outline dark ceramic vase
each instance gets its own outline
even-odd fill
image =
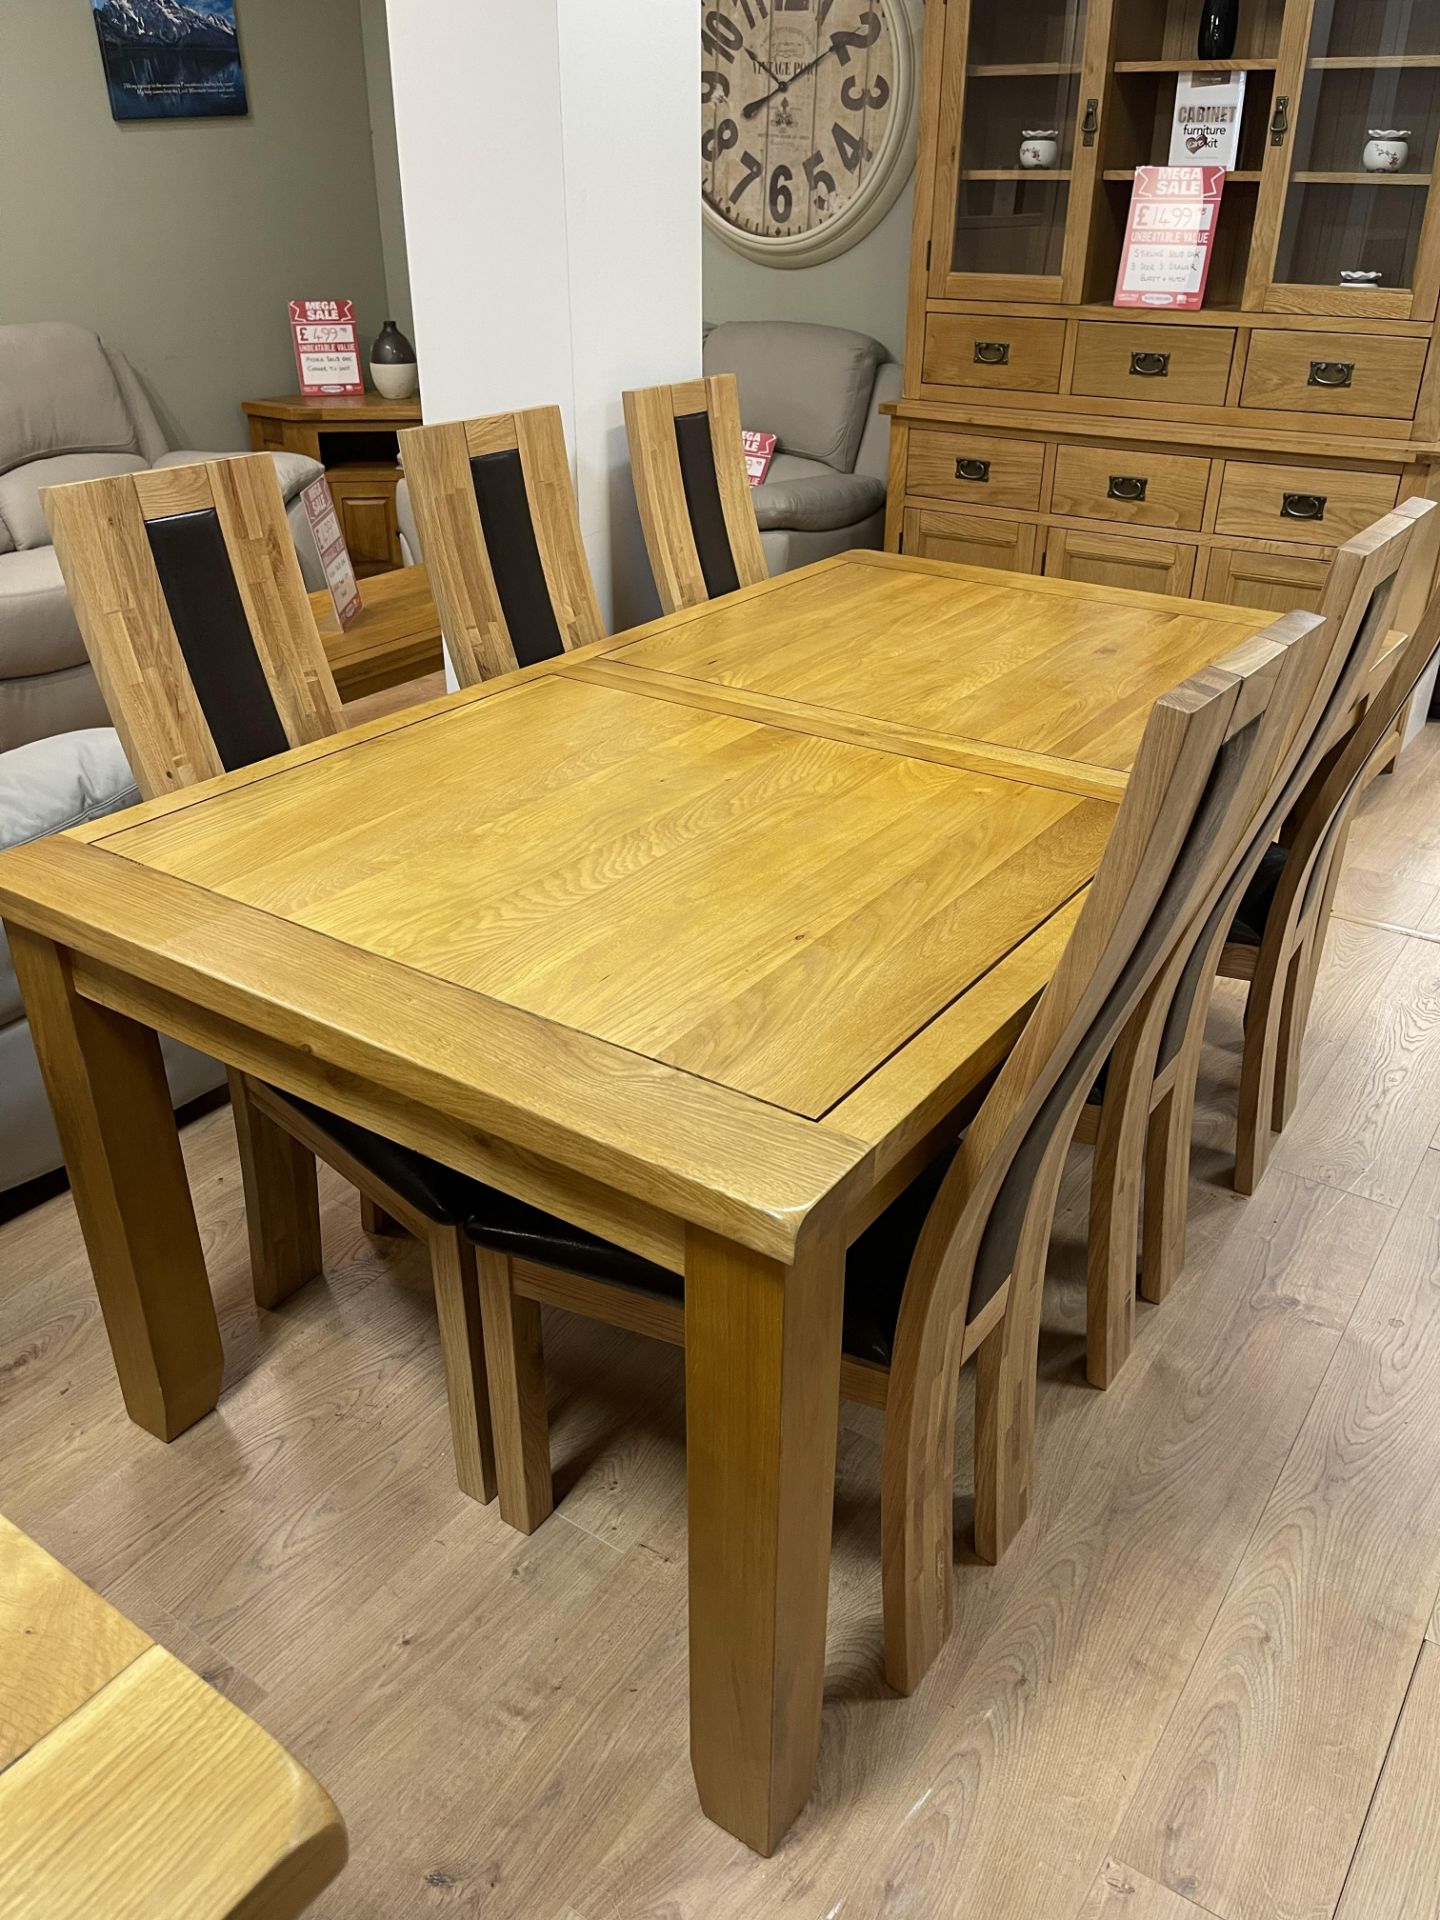
[[[1204,0],[1201,16],[1198,43],[1198,57],[1204,60],[1221,60],[1229,58],[1234,52],[1238,30],[1239,0]]]
[[[376,389],[387,398],[403,399],[412,397],[418,388],[417,358],[413,345],[392,319],[388,319],[374,342],[370,359],[370,370]]]

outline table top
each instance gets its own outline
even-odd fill
[[[618,1222],[603,1207],[582,1220],[673,1264],[677,1254],[647,1210],[700,1224],[784,1259],[802,1230],[873,1182],[1001,1058],[1057,958],[1103,850],[1151,698],[1267,624],[1268,615],[868,554],[843,557],[0,858],[0,909],[97,961],[263,1033],[271,1051],[243,1063],[285,1084],[288,1048],[362,1076],[409,1103],[396,1136],[532,1198],[535,1157],[629,1197],[639,1211]],[[496,1137],[525,1159],[496,1164]],[[1024,699],[1027,668],[1045,691]]]
[[[95,1912],[96,1888],[105,1887],[105,1912],[116,1920],[213,1920],[242,1911],[258,1920],[299,1914],[343,1866],[346,1856],[345,1830],[328,1794],[268,1735],[0,1515],[0,1920],[78,1920]]]
[[[329,588],[319,589],[308,596],[342,700],[356,699],[440,669],[443,664],[440,622],[424,565],[417,565],[365,577],[361,583],[362,609],[348,629],[340,629]]]
[[[360,395],[307,395],[294,394],[242,401],[242,409],[246,416],[308,422],[343,422],[357,420],[372,423],[419,424],[422,418],[420,398],[390,399],[374,391]]]

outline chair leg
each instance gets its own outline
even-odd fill
[[[1282,1131],[1293,1115],[1298,1099],[1304,1040],[1315,983],[1311,943],[1307,940],[1293,957],[1287,974],[1280,1015],[1270,1124],[1276,1133]]]
[[[458,1228],[436,1228],[429,1241],[457,1477],[461,1490],[484,1505],[496,1495],[496,1467],[475,1250]]]
[[[1196,1073],[1183,1061],[1177,1079],[1150,1116],[1146,1142],[1143,1231],[1140,1277],[1140,1296],[1154,1305],[1164,1301],[1184,1270],[1187,1227],[1190,1160],[1196,1092]]]
[[[1128,1358],[1132,1347],[1139,1234],[1139,1184],[1150,1095],[1150,1074],[1142,1073],[1143,1087],[1131,1084],[1134,1061],[1128,1048],[1117,1047],[1112,1054],[1110,1075],[1099,1116],[1092,1160],[1087,1246],[1087,1334],[1086,1375],[1091,1386],[1109,1388]]]
[[[953,1492],[958,1355],[947,1351],[920,1381],[891,1374],[891,1397],[886,1406],[882,1484],[882,1551],[885,1672],[889,1685],[904,1696],[914,1692],[946,1642],[953,1622]]]
[[[528,1535],[541,1525],[554,1508],[545,1384],[541,1311],[537,1302],[516,1295],[512,1262],[508,1257],[482,1249],[477,1252],[490,1398],[495,1426],[496,1463],[501,1516],[509,1525]]]
[[[1273,1110],[1282,1013],[1293,961],[1279,975],[1272,971],[1257,972],[1248,995],[1237,1120],[1237,1136],[1234,1190],[1246,1195],[1253,1195],[1265,1172],[1272,1148],[1271,1118]]]
[[[408,1237],[407,1230],[402,1223],[366,1194],[360,1193],[361,1228],[368,1236],[376,1238],[395,1238]]]
[[[253,1289],[258,1306],[275,1309],[323,1269],[315,1156],[253,1102],[245,1076],[232,1068],[228,1077],[245,1200]]]
[[[1038,1249],[1026,1247],[1024,1234],[1010,1281],[1009,1304],[1003,1319],[978,1349],[975,1409],[975,1545],[981,1559],[997,1564],[1028,1516],[1032,1492],[1039,1335],[1045,1257],[1048,1244],[1048,1229]]]

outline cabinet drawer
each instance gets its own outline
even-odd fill
[[[1332,562],[1328,559],[1214,547],[1210,552],[1203,588],[1203,598],[1210,601],[1278,614],[1299,610],[1318,613],[1324,595]]]
[[[1193,582],[1197,550],[1192,546],[1156,540],[1080,532],[1070,529],[1052,529],[1048,535],[1044,567],[1047,576],[1094,584],[1178,596],[1189,595]]]
[[[1305,469],[1230,461],[1225,463],[1216,528],[1222,534],[1269,539],[1283,539],[1317,545],[1341,545],[1394,507],[1400,486],[1397,476],[1332,469]]]
[[[971,388],[1058,392],[1066,323],[1062,320],[1024,319],[1011,316],[982,316],[935,314],[927,320],[921,378],[927,383]]]
[[[1037,509],[1040,504],[1044,450],[1042,443],[949,432],[912,430],[908,443],[906,482],[907,493],[987,507]]]
[[[1152,326],[1091,322],[1079,324],[1071,393],[1154,403],[1222,406],[1225,400],[1237,334],[1233,329],[1180,326]]]
[[[1059,516],[1116,520],[1131,524],[1194,529],[1201,527],[1210,469],[1209,460],[1133,451],[1122,445],[1101,448],[1062,446],[1058,453],[1050,510]]]
[[[1414,417],[1427,348],[1424,341],[1389,336],[1257,329],[1251,342],[1241,398],[1242,407],[1402,419]]]
[[[902,549],[907,555],[1020,572],[1034,572],[1038,542],[1038,529],[1029,523],[1012,523],[1001,517],[989,518],[911,508],[904,512]]]

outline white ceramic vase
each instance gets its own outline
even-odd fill
[[[413,397],[418,390],[419,372],[417,363],[383,363],[372,361],[369,370],[375,390],[386,399],[401,400]]]
[[[1365,170],[1376,173],[1395,173],[1404,168],[1409,156],[1408,135],[1410,130],[1393,130],[1371,129],[1362,156]]]
[[[1038,130],[1023,130],[1019,157],[1021,168],[1036,170],[1054,169],[1059,159],[1059,129],[1042,129]]]

